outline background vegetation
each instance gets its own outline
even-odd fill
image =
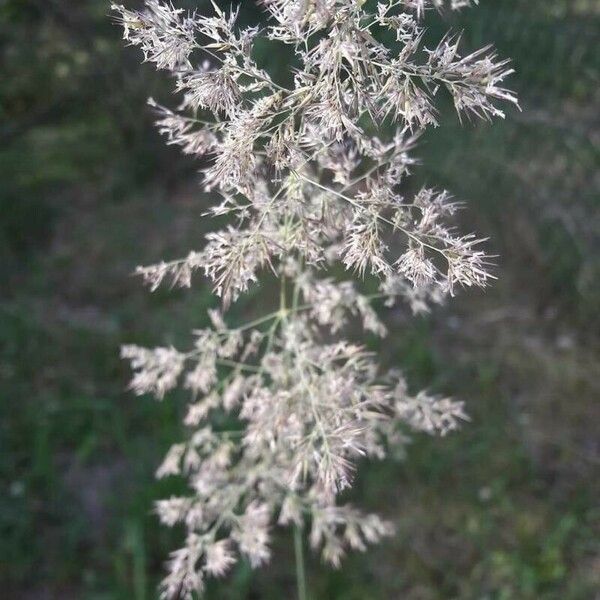
[[[353,495],[398,523],[398,537],[363,556],[351,556],[336,573],[312,561],[308,569],[313,600],[539,599],[586,600],[600,597],[599,414],[600,382],[600,54],[600,2],[596,0],[482,0],[480,9],[431,19],[432,34],[451,26],[463,30],[467,47],[494,41],[501,55],[512,57],[518,74],[511,81],[521,94],[523,113],[511,113],[505,123],[461,126],[451,113],[422,141],[417,179],[444,186],[469,203],[467,225],[491,237],[490,246],[499,255],[498,282],[487,294],[467,293],[426,318],[411,319],[399,311],[387,314],[392,333],[382,348],[387,363],[402,366],[412,382],[465,398],[473,421],[459,433],[445,439],[415,438],[405,462],[367,465]],[[206,224],[199,216],[206,201],[198,189],[196,166],[165,146],[153,130],[146,97],[166,98],[165,80],[147,66],[139,68],[137,51],[123,49],[104,0],[0,0],[0,486],[0,595],[8,600],[153,599],[165,556],[180,534],[160,527],[151,511],[153,501],[175,490],[178,482],[154,482],[152,473],[167,446],[179,437],[181,397],[159,403],[125,393],[128,373],[117,357],[120,343],[161,344],[185,342],[188,330],[203,323],[206,308],[215,304],[207,284],[185,291],[148,293],[130,274],[135,265],[182,254],[199,243]],[[293,562],[287,537],[280,535],[272,568],[254,574],[242,565],[231,579],[210,589],[210,599],[278,599],[293,595]],[[252,313],[252,297],[237,307],[239,318]],[[255,2],[246,1],[245,18],[256,19]],[[263,61],[279,60],[266,52]]]

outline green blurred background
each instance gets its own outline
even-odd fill
[[[352,499],[396,521],[398,536],[363,555],[349,557],[337,573],[310,559],[307,572],[313,600],[547,599],[588,600],[600,598],[600,309],[600,0],[481,0],[480,9],[430,18],[432,37],[449,27],[463,31],[467,49],[494,42],[501,56],[512,56],[517,73],[510,82],[520,95],[523,112],[510,111],[506,122],[461,125],[445,106],[442,127],[424,136],[415,182],[447,187],[470,205],[463,224],[490,237],[489,249],[498,255],[498,282],[486,294],[466,292],[429,316],[414,319],[399,310],[385,314],[392,333],[381,349],[385,364],[402,366],[414,387],[425,386],[466,399],[472,422],[447,439],[415,437],[405,461],[364,465]],[[200,216],[207,201],[198,188],[197,165],[162,144],[144,100],[150,95],[168,102],[168,80],[140,62],[137,50],[123,47],[104,0],[0,0],[0,598],[10,600],[153,599],[165,558],[182,534],[159,527],[151,503],[179,489],[180,482],[155,482],[152,474],[166,448],[181,436],[180,417],[183,399],[175,394],[161,403],[127,394],[128,371],[117,356],[120,343],[186,345],[189,329],[204,324],[206,308],[216,304],[208,286],[200,280],[194,290],[148,293],[130,273],[136,265],[181,255],[198,246],[208,225]],[[283,532],[277,535],[273,565],[255,574],[242,564],[230,578],[209,588],[208,598],[269,600],[294,597],[294,568],[289,537]],[[234,319],[250,316],[255,309],[251,295],[234,308]],[[243,1],[243,19],[258,19],[254,1]],[[284,71],[287,66],[266,50],[260,60]],[[177,5],[202,8],[206,2],[188,0]]]

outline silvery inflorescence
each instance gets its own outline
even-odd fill
[[[186,12],[160,0],[148,0],[140,13],[113,4],[128,43],[141,47],[145,60],[172,74],[181,103],[174,111],[151,101],[160,132],[190,155],[204,158],[204,187],[220,200],[207,214],[230,217],[227,228],[207,234],[204,247],[179,260],[137,268],[153,290],[164,282],[188,288],[196,270],[211,280],[225,310],[268,270],[280,279],[279,305],[269,314],[241,327],[229,328],[220,311],[210,311],[212,327],[195,331],[193,349],[123,347],[135,373],[130,387],[138,394],[152,393],[159,399],[180,383],[192,395],[185,421],[191,432],[187,441],[172,446],[156,476],[186,475],[191,494],[159,501],[156,510],[166,525],[184,523],[188,533],[183,547],[172,554],[162,596],[189,598],[202,591],[206,575],[222,577],[243,554],[254,568],[269,561],[271,529],[274,524],[309,527],[310,545],[335,567],[348,549],[360,550],[391,532],[391,523],[338,502],[338,495],[352,483],[356,461],[362,457],[381,458],[405,442],[407,428],[444,436],[466,418],[462,403],[422,391],[412,395],[399,371],[381,371],[374,355],[364,347],[338,338],[349,320],[358,318],[366,330],[383,337],[387,332],[373,305],[382,300],[389,306],[402,299],[415,312],[424,312],[462,286],[485,286],[491,278],[488,259],[476,235],[456,232],[451,219],[460,207],[446,191],[425,188],[407,197],[405,181],[416,162],[411,153],[422,130],[438,124],[433,99],[445,89],[451,96],[459,116],[504,117],[500,104],[518,102],[502,82],[513,71],[487,47],[462,56],[458,36],[447,35],[433,48],[424,46],[422,21],[430,9],[458,9],[473,3],[468,0],[264,0],[265,26],[239,27],[236,10],[222,10],[213,1],[210,15]],[[289,45],[294,55],[293,83],[285,87],[255,61],[253,49],[257,42]],[[379,291],[365,295],[353,281],[341,281],[335,265],[378,281]]]

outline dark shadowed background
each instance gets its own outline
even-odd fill
[[[487,248],[498,256],[497,283],[486,293],[466,292],[429,316],[413,319],[400,312],[387,312],[391,333],[381,350],[385,364],[402,366],[412,384],[465,398],[472,421],[447,439],[415,437],[405,461],[364,465],[353,497],[397,522],[396,538],[346,561],[338,572],[310,560],[308,575],[313,600],[557,599],[590,600],[600,597],[600,111],[600,0],[481,0],[479,9],[429,18],[432,37],[451,27],[463,31],[467,49],[494,42],[501,56],[511,56],[517,73],[510,82],[520,95],[523,112],[510,111],[506,122],[461,125],[446,107],[441,127],[422,138],[416,181],[446,187],[470,205],[464,225],[492,238]],[[151,295],[131,273],[136,265],[179,256],[198,246],[209,225],[200,216],[208,200],[198,187],[197,165],[164,145],[153,128],[146,97],[168,100],[168,80],[147,65],[140,66],[138,50],[123,47],[104,0],[0,0],[0,597],[9,600],[153,600],[163,561],[182,533],[161,528],[152,512],[153,501],[178,490],[180,482],[154,482],[153,471],[170,443],[179,439],[182,398],[175,394],[161,403],[126,393],[128,372],[117,356],[123,341],[149,345],[186,343],[189,329],[203,325],[207,308],[216,304],[208,285],[199,279],[192,291],[159,291]],[[294,571],[290,541],[284,531],[277,536],[273,565],[255,573],[242,564],[228,580],[210,586],[208,598],[270,600],[293,597]],[[252,295],[235,307],[234,319],[253,314]],[[286,62],[265,50],[260,60],[286,73]],[[243,1],[243,19],[258,19],[255,2]],[[177,5],[202,8],[205,2],[188,0]]]

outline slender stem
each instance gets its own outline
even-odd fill
[[[304,556],[303,546],[302,529],[300,525],[295,525],[294,530],[294,544],[295,552],[296,572],[297,586],[298,600],[308,600],[306,585],[306,580]]]
[[[279,310],[270,313],[264,316],[251,321],[247,322],[240,326],[231,330],[232,331],[244,331],[255,327],[277,318],[280,316],[281,311]]]
[[[295,523],[294,530],[294,544],[297,588],[298,600],[308,600],[306,585],[306,579],[304,555],[302,526]],[[294,286],[292,297],[292,310],[295,311],[297,310],[299,287],[296,279]],[[287,316],[285,302],[286,300],[284,283],[282,283],[282,314]],[[283,277],[281,282],[285,282],[285,277]]]
[[[226,366],[234,367],[241,370],[245,370],[253,372],[257,372],[261,370],[257,367],[243,363],[233,360],[222,358],[218,358],[216,362],[219,364]]]
[[[286,302],[286,276],[282,274],[280,281],[280,310],[281,316],[285,315],[287,309]]]

